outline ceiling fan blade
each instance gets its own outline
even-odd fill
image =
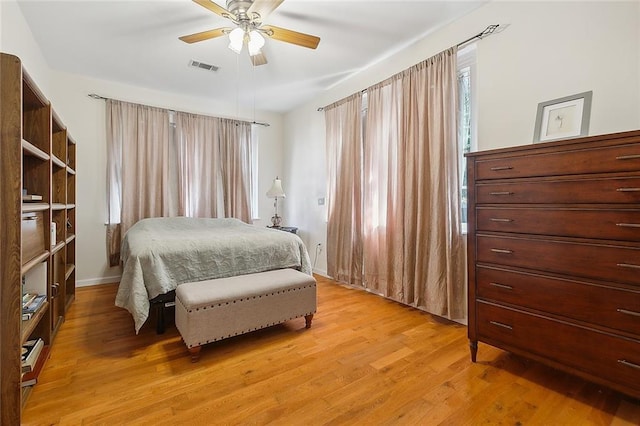
[[[225,18],[232,18],[233,16],[229,11],[215,3],[211,0],[192,0],[196,3],[217,14]]]
[[[247,11],[247,15],[250,17],[255,18],[254,14],[258,14],[259,16],[257,20],[264,22],[267,16],[277,8],[284,0],[254,0],[253,2]]]
[[[267,36],[277,40],[298,45],[304,47],[312,49],[316,49],[320,41],[320,38],[315,36],[294,31],[270,25],[260,27],[260,30],[264,30]]]
[[[251,55],[249,56],[253,66],[259,66],[267,64],[267,60],[266,57],[263,52],[261,52],[256,55],[252,56]]]
[[[180,40],[189,44],[206,40],[222,36],[226,34],[231,29],[227,28],[219,28],[215,29],[201,32],[179,37]]]

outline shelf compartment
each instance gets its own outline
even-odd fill
[[[21,344],[25,344],[24,343],[38,326],[41,321],[45,315],[48,311],[49,307],[49,302],[45,301],[41,307],[30,319],[22,321],[21,334]]]
[[[75,264],[67,264],[65,270],[65,280],[67,280],[75,270]]]
[[[75,234],[71,234],[67,236],[66,240],[66,244],[68,244],[74,240],[75,238]]]
[[[32,259],[26,263],[22,265],[21,272],[23,275],[33,268],[35,266],[44,261],[49,257],[50,253],[47,249],[44,252],[37,256]]]
[[[22,72],[23,84],[23,105],[24,109],[29,110],[35,109],[49,104],[48,100],[40,90],[31,78],[26,72]]]
[[[24,375],[27,379],[31,379],[36,378],[36,384],[39,377],[44,367],[44,365],[49,358],[50,352],[50,345],[43,345],[42,349],[34,366],[34,370],[31,372]],[[33,384],[31,385],[20,386],[22,387],[31,387],[35,385]]]
[[[22,139],[22,146],[24,154],[29,156],[38,158],[44,161],[49,161],[50,157],[47,153],[38,148],[26,140]]]
[[[66,168],[66,164],[60,159],[54,155],[53,154],[51,158],[54,165],[60,168]]]
[[[29,212],[33,212],[49,210],[50,206],[48,203],[23,203],[22,206],[22,212],[28,213]]]
[[[51,252],[52,255],[55,254],[61,250],[65,246],[65,242],[63,241],[61,241],[54,246],[52,247]]]

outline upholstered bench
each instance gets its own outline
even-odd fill
[[[193,362],[198,361],[201,345],[284,322],[288,320],[304,316],[306,321],[306,328],[310,328],[313,315],[316,311],[316,280],[311,276],[292,269],[277,270],[198,282],[180,284],[176,290],[175,323],[190,353]]]

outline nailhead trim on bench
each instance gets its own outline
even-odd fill
[[[289,319],[279,322],[268,323],[262,326],[251,328],[227,335],[197,343],[198,344],[187,345],[189,348],[203,345],[225,339],[225,338],[234,337],[249,332],[279,324],[283,322],[313,314],[317,311],[312,311],[298,316],[290,317]],[[316,283],[312,284],[280,291],[273,292],[262,295],[248,297],[237,300],[239,302],[246,301],[253,299],[276,295],[282,293],[301,290],[316,287]],[[232,301],[235,305],[236,300],[214,304],[193,309],[187,309],[179,298],[176,298],[176,303],[178,303],[189,313],[196,312],[200,310],[200,309],[205,310],[209,308],[219,307],[225,305],[229,305]]]
[[[233,337],[244,334],[248,332],[255,331],[268,327],[280,324],[282,324],[282,322],[303,317],[307,315],[315,314],[315,311],[302,314],[302,315],[290,318],[281,322],[269,323],[261,327],[252,328],[240,331],[235,333],[202,342],[198,342],[198,344],[190,345],[188,346],[189,348],[197,346],[201,346],[206,344],[211,343],[228,338]]]

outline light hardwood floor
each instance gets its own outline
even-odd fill
[[[480,344],[477,364],[470,361],[465,327],[435,318],[425,313],[318,277],[318,310],[310,330],[305,329],[303,317],[271,328],[204,346],[199,363],[192,363],[174,325],[163,335],[156,335],[151,321],[136,336],[129,313],[113,305],[117,285],[105,285],[78,289],[77,297],[55,341],[50,358],[23,410],[23,424],[102,425],[132,424],[266,424],[299,425],[339,424],[464,425],[494,424],[513,425],[640,425],[640,403],[610,390],[488,346]]]

